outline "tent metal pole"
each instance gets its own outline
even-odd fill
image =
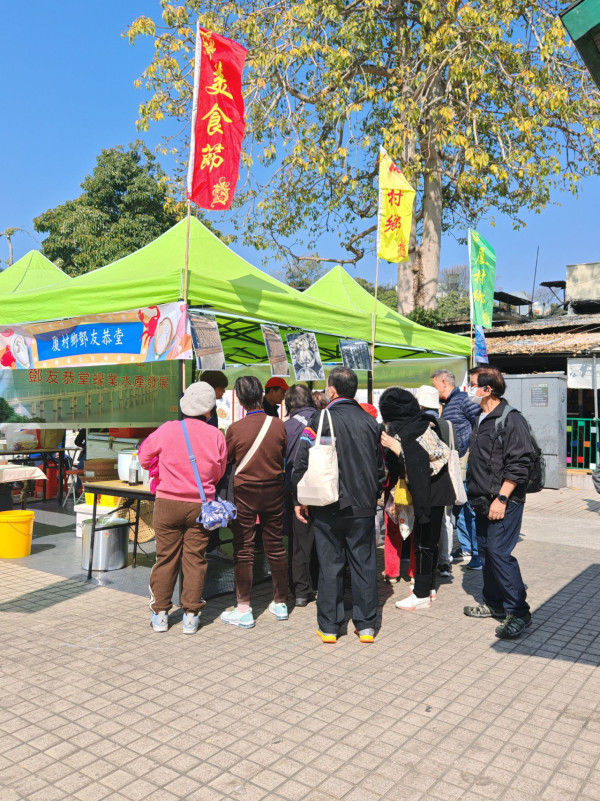
[[[191,215],[191,200],[187,199],[187,216],[186,237],[185,246],[184,269],[183,301],[187,304],[188,282],[189,258],[190,233]]]
[[[374,309],[372,319],[372,339],[371,352],[372,372],[374,372],[375,360],[375,343],[376,331],[377,309],[378,282],[379,278],[379,255],[377,255],[374,300]]]

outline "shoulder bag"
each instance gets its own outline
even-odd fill
[[[228,526],[229,523],[237,518],[237,510],[234,504],[228,501],[222,501],[219,497],[214,501],[207,501],[203,486],[187,429],[185,419],[181,423],[188,453],[194,474],[200,498],[202,503],[201,508],[201,513],[196,521],[207,530],[211,531],[215,529]]]
[[[251,447],[247,452],[238,466],[235,471],[235,475],[237,475],[244,470],[257,451],[264,439],[267,433],[273,419],[274,418],[266,414],[266,418],[261,428],[257,437]]]
[[[316,439],[309,451],[307,469],[297,485],[297,497],[300,504],[308,506],[326,506],[335,503],[339,500],[339,470],[335,439],[331,415],[327,408],[321,412]],[[324,417],[327,413],[329,423],[331,439],[331,445],[321,445],[321,437]]]
[[[449,424],[450,433],[449,438],[449,443],[450,451],[448,461],[448,470],[452,483],[456,498],[455,503],[456,506],[462,506],[467,502],[467,498],[463,480],[459,454],[456,448],[454,433],[454,426]]]

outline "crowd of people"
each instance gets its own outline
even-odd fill
[[[373,643],[378,625],[378,578],[375,523],[378,509],[385,505],[384,580],[400,582],[403,560],[411,583],[409,594],[394,604],[401,611],[422,611],[437,599],[440,578],[449,578],[456,560],[483,574],[482,602],[464,607],[466,616],[501,620],[495,631],[497,638],[516,638],[532,621],[518,562],[512,554],[518,539],[534,449],[528,426],[521,413],[506,405],[504,376],[494,367],[484,366],[470,370],[468,392],[460,390],[452,373],[444,369],[433,373],[431,386],[422,386],[415,392],[391,386],[379,398],[380,425],[375,407],[355,401],[359,381],[351,369],[337,366],[329,373],[325,393],[313,392],[304,384],[289,386],[283,378],[271,378],[264,388],[255,376],[239,376],[233,389],[246,414],[221,433],[215,405],[229,384],[222,371],[206,372],[184,391],[180,404],[183,420],[166,422],[144,441],[138,454],[143,467],[153,466],[156,479],[155,513],[156,559],[150,578],[151,627],[158,632],[168,631],[172,596],[180,565],[184,574],[180,600],[184,612],[183,633],[194,634],[199,625],[207,567],[206,553],[221,552],[219,533],[207,531],[199,521],[204,503],[224,499],[234,503],[238,515],[232,522],[236,606],[220,615],[223,623],[249,629],[256,626],[251,604],[256,537],[258,530],[273,582],[273,599],[267,610],[280,621],[288,620],[290,591],[298,608],[316,602],[317,634],[324,643],[335,643],[344,625],[344,592],[350,583],[354,629],[361,643]],[[337,468],[336,502],[321,505],[302,504],[299,489],[314,472],[316,446],[334,445]],[[452,551],[455,530],[460,546]]]

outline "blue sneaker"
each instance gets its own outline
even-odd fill
[[[288,611],[286,603],[277,603],[273,601],[270,604],[268,608],[269,612],[275,616],[276,616],[277,620],[288,620]]]
[[[184,613],[183,620],[183,634],[194,634],[198,630],[199,624],[199,614],[195,615],[192,613]]]
[[[248,611],[241,613],[236,606],[232,611],[223,612],[220,617],[224,623],[237,626],[243,628],[251,628],[255,626],[255,622],[253,617],[251,607]]]
[[[150,622],[152,627],[155,632],[168,632],[168,612],[164,611],[156,613],[152,613]]]
[[[470,562],[466,566],[466,570],[482,570],[483,565],[481,559],[477,556],[471,558]]]

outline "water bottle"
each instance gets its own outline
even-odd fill
[[[130,463],[128,477],[128,481],[129,485],[133,486],[139,484],[139,478],[141,471],[141,467],[137,456],[137,452],[134,452],[132,459]]]

